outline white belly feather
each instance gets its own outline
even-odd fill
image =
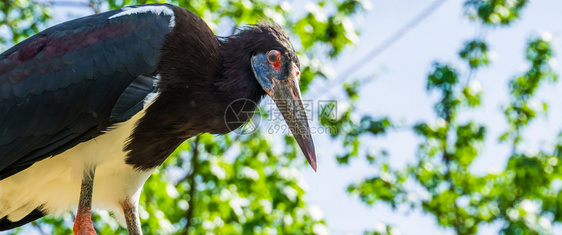
[[[57,215],[63,212],[77,207],[79,198],[81,182],[85,166],[92,165],[96,166],[93,193],[93,207],[113,211],[121,222],[123,222],[123,216],[120,205],[127,197],[136,202],[139,197],[142,186],[154,169],[147,171],[137,171],[130,165],[125,164],[125,153],[123,148],[136,123],[144,113],[144,109],[127,121],[119,124],[112,130],[96,138],[80,144],[59,155],[39,161],[28,168],[10,177],[0,181],[0,218],[7,216],[10,221],[19,221],[34,209],[42,205],[42,209],[48,214],[53,214]]]

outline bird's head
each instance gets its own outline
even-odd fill
[[[298,59],[291,43],[288,37],[281,27],[272,23],[262,23],[253,27],[254,37],[258,39],[254,41],[255,49],[251,58],[251,65],[255,78],[262,88],[274,101],[282,114],[292,133],[308,161],[316,172],[317,164],[314,145],[299,86],[300,74],[300,65]]]

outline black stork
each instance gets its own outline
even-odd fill
[[[300,70],[298,59],[288,37],[279,26],[273,23],[262,23],[241,29],[235,36],[217,37],[200,17],[183,8],[164,3],[129,7],[77,19],[51,27],[16,45],[0,55],[0,231],[20,226],[48,214],[55,214],[78,207],[73,231],[78,234],[95,234],[91,219],[91,206],[114,211],[131,234],[141,234],[137,212],[139,196],[142,186],[151,173],[185,140],[201,133],[225,134],[233,128],[225,124],[236,117],[224,114],[229,104],[239,105],[233,109],[254,111],[255,106],[232,101],[246,98],[257,103],[267,94],[276,102],[285,102],[280,110],[309,163],[316,171],[316,155],[298,85]]]

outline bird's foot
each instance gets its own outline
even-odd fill
[[[82,214],[79,210],[75,219],[73,230],[73,231],[75,235],[96,235],[96,232],[93,226],[93,224],[91,218],[91,213],[90,211],[83,213]]]

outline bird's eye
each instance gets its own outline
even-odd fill
[[[280,56],[280,52],[276,50],[272,50],[268,52],[267,57],[268,61],[272,64],[276,64],[279,63]]]

